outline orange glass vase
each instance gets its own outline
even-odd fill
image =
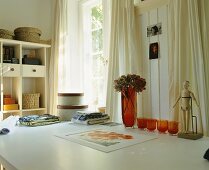
[[[121,95],[122,111],[122,117],[123,123],[125,127],[133,127],[135,125],[137,112],[137,95],[135,90],[131,87],[127,88],[129,89],[123,90],[122,89]]]

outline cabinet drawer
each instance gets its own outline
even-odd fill
[[[23,69],[22,76],[25,77],[45,77],[45,68],[46,68],[45,66],[41,66],[27,65],[23,65]]]
[[[20,76],[20,65],[18,64],[3,64],[3,69],[2,67],[3,71],[3,76],[6,77],[16,77]]]

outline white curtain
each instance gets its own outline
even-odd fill
[[[171,110],[175,101],[181,92],[183,81],[188,80],[191,82],[191,90],[195,95],[197,99],[200,104],[200,110],[193,103],[193,112],[198,118],[198,125],[199,123],[198,131],[200,132],[204,131],[204,134],[208,134],[208,116],[209,112],[207,104],[208,100],[207,91],[207,86],[206,82],[208,78],[206,70],[204,63],[206,56],[204,53],[204,48],[209,46],[202,41],[202,34],[200,18],[200,10],[204,16],[205,15],[200,7],[199,2],[204,3],[204,0],[171,0],[169,4],[169,19],[168,17],[169,25],[169,88],[170,108]],[[180,112],[181,114],[180,107],[177,106],[173,113],[174,118],[181,121]],[[206,19],[201,22],[206,22]]]
[[[113,85],[115,79],[124,74],[129,74],[127,73],[135,74],[139,74],[140,57],[139,44],[139,39],[136,28],[135,17],[134,4],[134,0],[112,0],[110,5],[111,7],[110,38],[109,57],[108,80],[107,90],[106,111],[110,116],[112,121],[121,122],[121,110],[120,93],[115,92]]]
[[[67,48],[68,30],[68,23],[67,25],[68,19],[68,0],[56,0],[55,4],[54,26],[52,42],[51,55],[49,63],[49,77],[48,88],[49,86],[48,93],[48,112],[51,114],[57,114],[57,103],[58,83],[58,65],[62,65],[61,69],[65,70],[64,69],[63,67],[67,67],[67,66],[68,65],[64,64],[64,59],[63,62],[59,62],[61,57],[62,58],[67,55],[67,51],[68,47]]]
[[[209,136],[209,108],[208,104],[209,98],[209,78],[208,73],[209,75],[209,62],[208,57],[209,59],[209,53],[208,49],[209,45],[209,31],[208,33],[209,27],[209,11],[208,9],[209,5],[209,1],[207,0],[198,0],[198,5],[200,24],[200,31],[202,43],[203,55],[203,66],[205,73],[205,89],[204,89],[206,101],[205,110],[205,115],[203,115],[204,121],[204,129],[206,129],[205,132],[206,135]]]

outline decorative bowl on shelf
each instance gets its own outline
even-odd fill
[[[106,107],[98,107],[98,111],[102,113],[105,113],[106,109]]]

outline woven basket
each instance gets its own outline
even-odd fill
[[[22,107],[24,109],[30,109],[39,108],[39,101],[40,93],[33,93],[31,94],[23,94],[23,99],[22,104],[23,102]]]
[[[7,39],[13,39],[14,35],[12,32],[4,29],[0,29],[0,38]]]
[[[30,27],[18,27],[20,28],[16,28],[14,31],[15,35],[15,39],[18,40],[23,41],[34,42],[39,43],[40,41],[40,37],[42,32],[39,29]]]

